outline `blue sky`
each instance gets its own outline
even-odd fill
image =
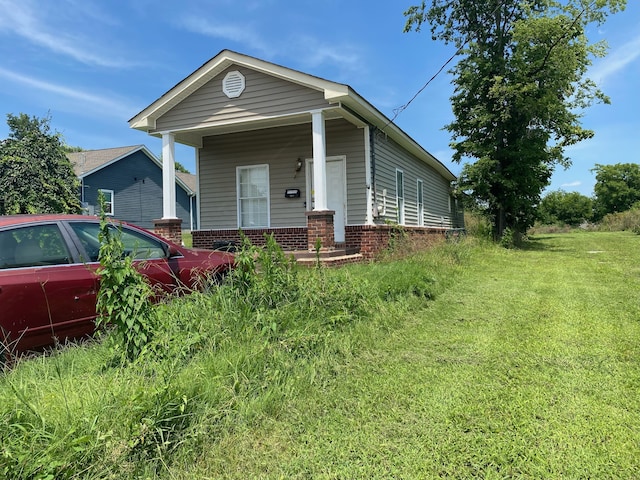
[[[144,144],[157,155],[161,149],[160,140],[129,128],[128,120],[223,49],[230,49],[350,86],[390,118],[425,84],[454,52],[453,47],[432,41],[428,32],[403,34],[404,10],[419,1],[339,0],[187,0],[0,0],[0,129],[0,140],[9,134],[4,115],[24,113],[41,117],[51,114],[51,126],[62,134],[67,144],[92,149]],[[584,114],[583,125],[596,131],[595,138],[566,150],[574,165],[569,170],[557,169],[549,190],[565,189],[591,196],[595,179],[590,170],[597,164],[640,162],[640,0],[630,0],[626,10],[610,17],[604,25],[590,29],[590,41],[607,40],[610,48],[607,58],[595,61],[589,74],[612,99],[612,105],[596,105]],[[457,174],[462,166],[451,162],[450,135],[441,128],[452,120],[449,98],[452,92],[449,75],[442,73],[395,119],[398,125]],[[194,172],[193,149],[177,148],[178,161]]]

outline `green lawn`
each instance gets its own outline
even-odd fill
[[[638,297],[640,290],[640,236],[621,233],[579,233],[535,238],[525,252],[490,247],[476,250],[454,283],[425,309],[411,309],[393,330],[378,335],[355,357],[340,365],[332,382],[294,396],[276,419],[267,419],[260,427],[243,429],[215,444],[188,472],[198,477],[335,478],[640,478],[640,321]]]
[[[0,472],[24,470],[18,478],[46,478],[46,472],[67,472],[67,478],[164,478],[168,479],[249,478],[625,478],[640,478],[640,236],[629,233],[575,233],[534,237],[525,250],[509,250],[473,242],[435,248],[431,253],[397,262],[351,267],[316,275],[318,295],[301,298],[310,309],[286,305],[271,313],[260,313],[252,325],[216,316],[206,298],[198,296],[177,305],[176,319],[188,326],[189,337],[172,334],[175,342],[192,341],[215,321],[216,340],[199,346],[191,361],[176,359],[170,364],[149,364],[120,368],[105,366],[110,354],[106,347],[78,348],[49,358],[26,361],[0,379]],[[365,317],[358,317],[359,302],[341,312],[331,300],[352,293],[350,288],[372,305]],[[38,471],[28,458],[52,464]],[[194,327],[191,317],[202,320]]]

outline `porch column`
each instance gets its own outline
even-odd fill
[[[175,142],[173,133],[162,133],[162,150],[163,172],[163,219],[173,219],[177,218],[176,213],[176,186],[175,163]]]
[[[154,220],[154,227],[155,233],[177,244],[181,244],[181,226],[182,220],[176,217],[176,187],[175,164],[175,146],[174,135],[171,133],[162,133],[162,164],[163,191],[162,195],[163,215],[161,219]]]
[[[326,158],[325,120],[323,111],[312,111],[312,136],[313,158],[313,186],[315,203],[313,211],[324,211],[328,209],[327,204]]]

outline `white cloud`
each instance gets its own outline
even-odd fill
[[[21,38],[37,46],[42,47],[54,53],[72,58],[80,63],[105,67],[132,67],[133,63],[116,58],[111,54],[105,52],[101,54],[97,52],[97,49],[87,37],[75,36],[69,33],[70,29],[62,23],[57,25],[50,9],[53,4],[47,3],[40,5],[28,0],[15,1],[9,0],[0,0],[0,32],[8,33]],[[93,18],[85,23],[91,24],[96,19]],[[76,20],[75,25],[82,25],[81,21]]]
[[[582,185],[582,182],[580,181],[574,181],[572,182],[564,183],[560,186],[563,188],[568,188],[577,187]]]
[[[610,77],[621,71],[630,64],[636,61],[640,56],[640,35],[637,36],[624,44],[607,55],[604,59],[597,63],[594,67],[590,69],[589,76],[591,78],[600,85],[601,85]]]
[[[240,25],[230,23],[220,24],[213,23],[203,18],[194,16],[186,16],[181,20],[180,25],[190,32],[221,39],[228,40],[239,43],[264,53],[268,51],[267,44],[265,40],[255,33],[253,28],[246,24]]]
[[[115,101],[113,96],[106,97],[86,92],[75,88],[63,86],[30,77],[4,69],[0,67],[0,76],[21,86],[49,93],[81,103],[83,107],[80,111],[84,113],[89,113],[94,112],[101,117],[106,116],[111,116],[119,119],[128,118],[137,111],[135,107],[121,102]]]

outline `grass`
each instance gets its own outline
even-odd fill
[[[168,337],[161,350],[171,353],[124,369],[109,365],[108,343],[73,348],[50,357],[24,361],[0,380],[0,475],[10,465],[15,478],[46,478],[46,473],[63,478],[538,478],[635,478],[640,476],[640,331],[638,293],[640,284],[639,237],[631,233],[575,232],[534,237],[525,250],[508,250],[473,242],[436,247],[432,252],[396,261],[329,271],[302,272],[293,280],[301,286],[274,309],[247,313],[224,296],[213,298],[198,294],[165,307]]]

